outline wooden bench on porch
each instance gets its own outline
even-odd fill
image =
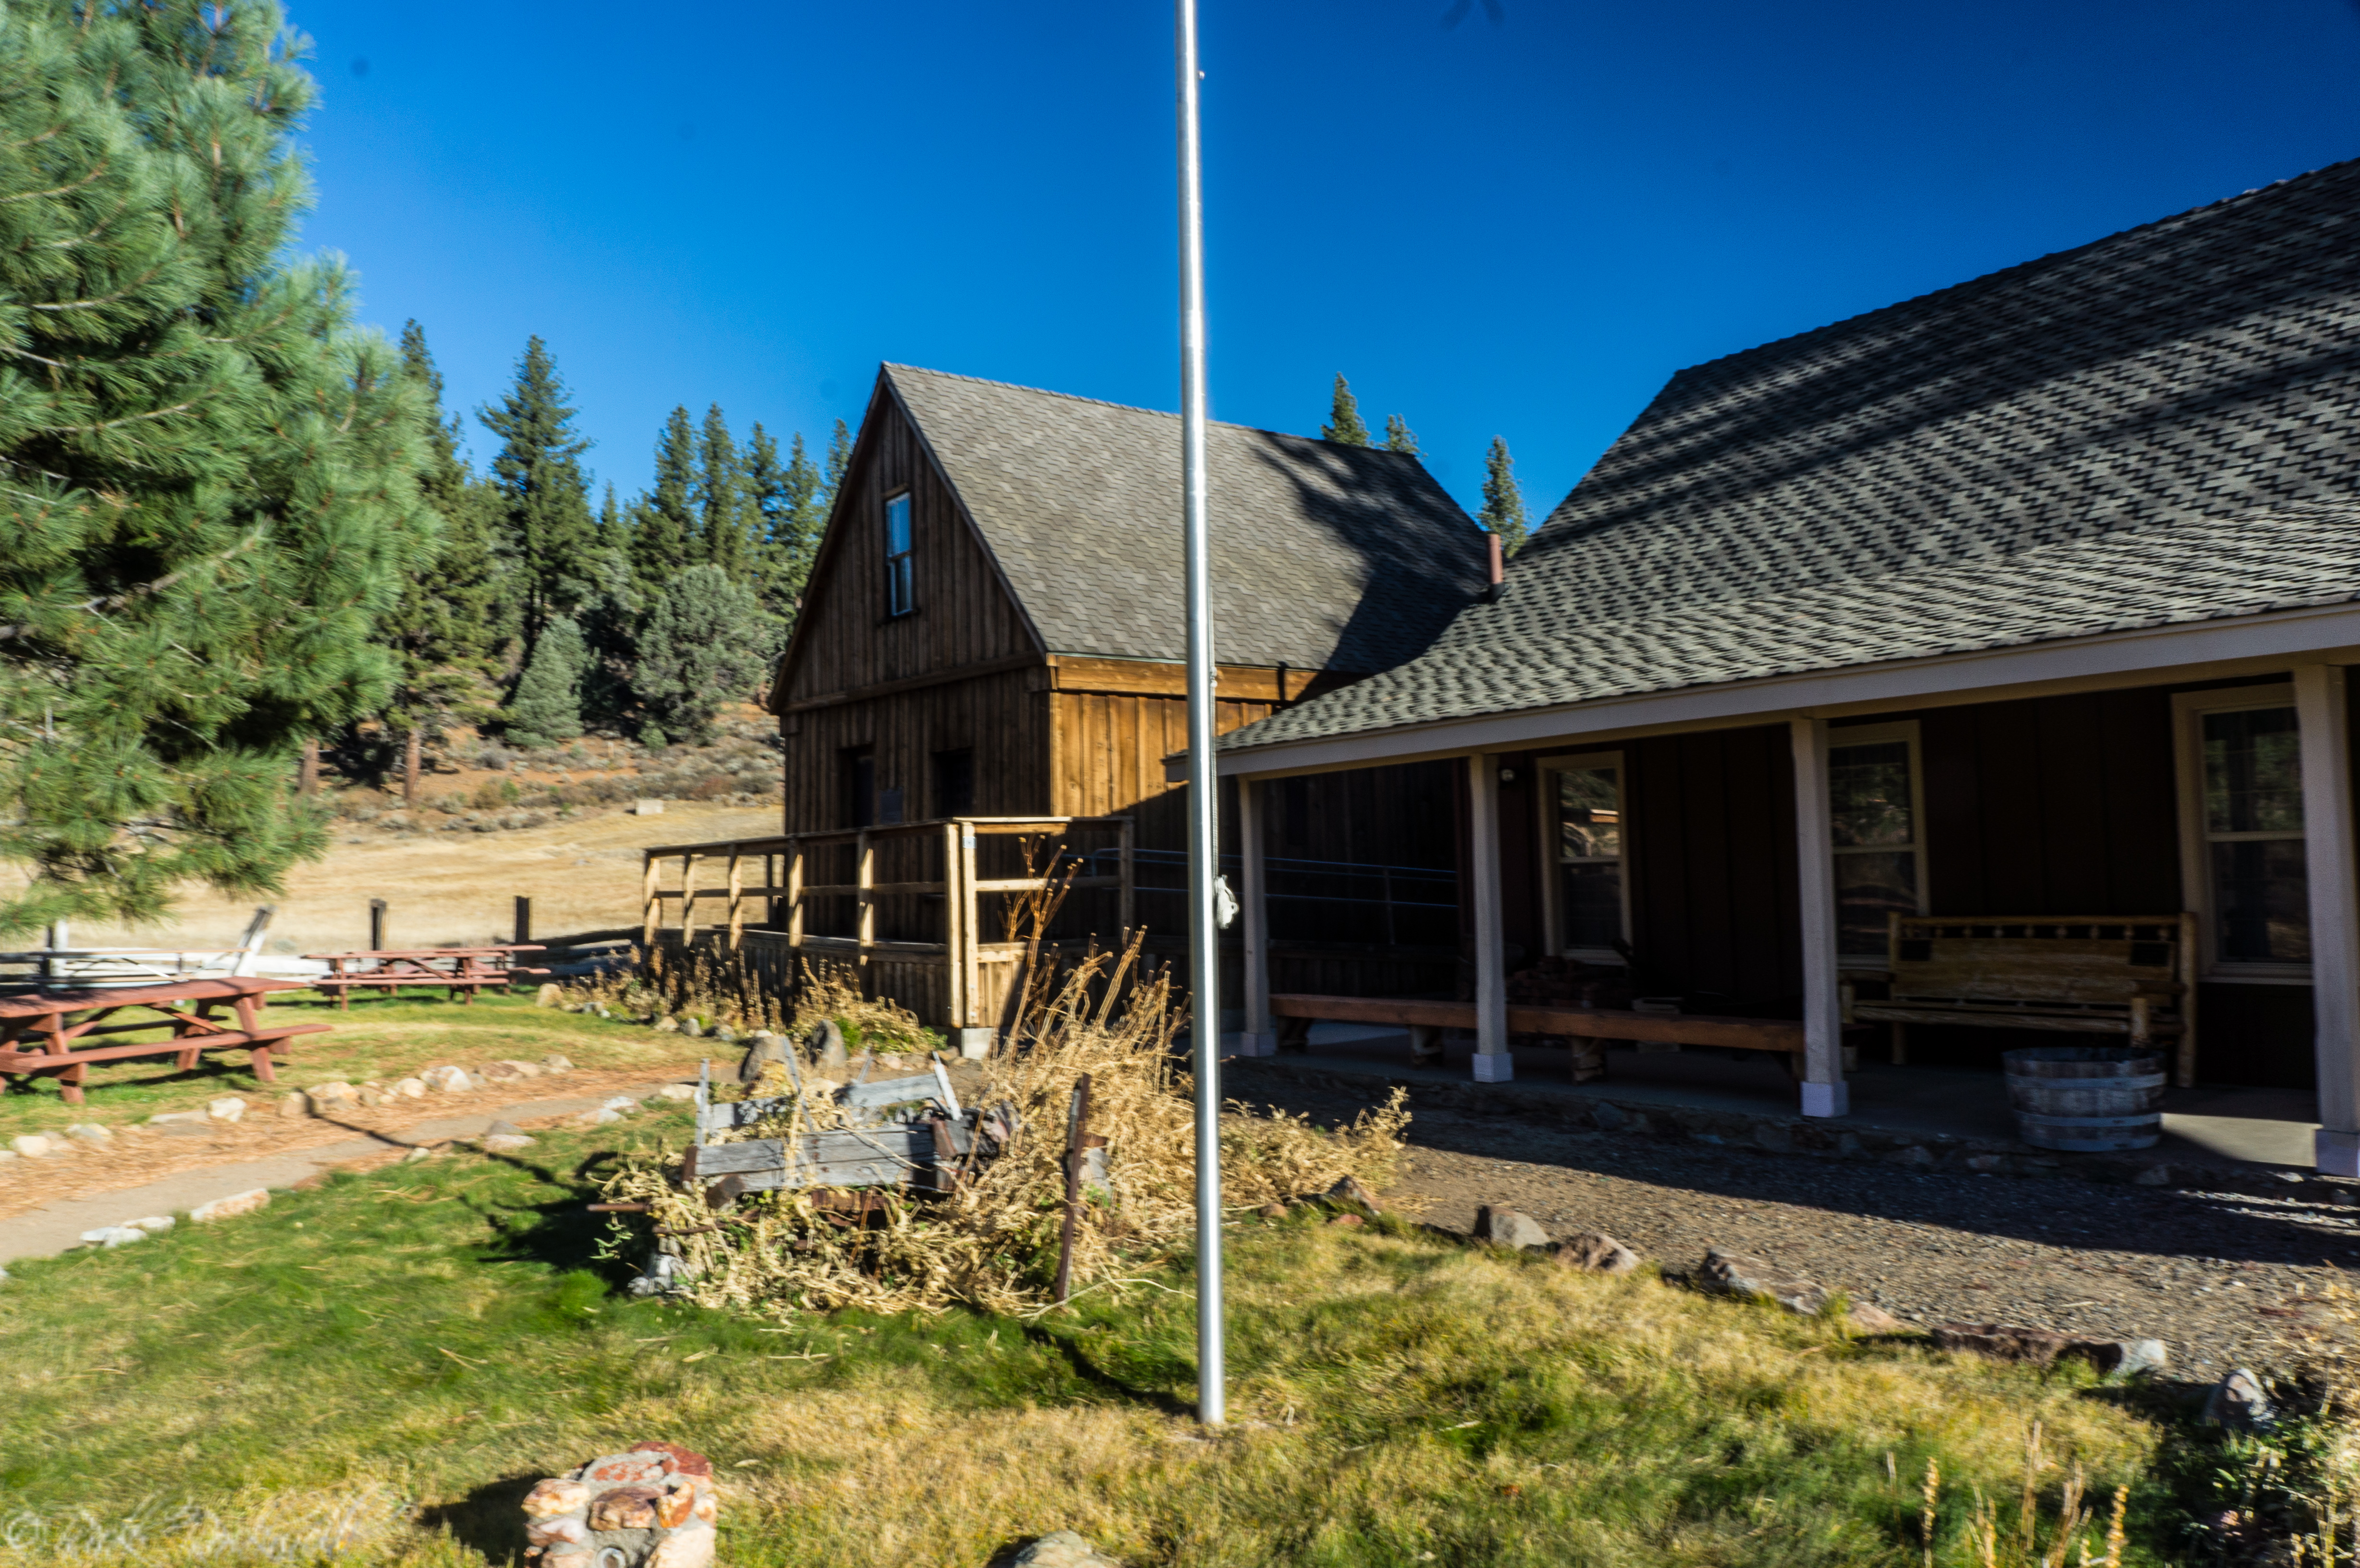
[[[1907,1061],[1907,1026],[1915,1023],[2122,1035],[2134,1047],[2177,1040],[2175,1081],[2184,1088],[2193,1083],[2196,1043],[2194,992],[2195,916],[2186,914],[2149,917],[1947,917],[1894,915],[1888,920],[1888,966],[1884,970],[1845,969],[1841,988],[1844,1020],[1890,1023],[1895,1062]],[[1890,993],[1883,999],[1858,999],[1860,981],[1883,981]]]
[[[1505,1009],[1509,1033],[1643,1041],[1770,1051],[1784,1054],[1790,1076],[1802,1076],[1806,1030],[1800,1022],[1703,1015],[1647,1013],[1620,1009],[1510,1006]],[[1312,1021],[1389,1024],[1408,1029],[1415,1063],[1437,1064],[1442,1057],[1439,1035],[1444,1029],[1475,1029],[1477,1007],[1470,1002],[1298,995],[1272,995],[1269,1010],[1280,1021],[1279,1051],[1305,1050]],[[1602,1066],[1584,1066],[1595,1058],[1577,1050],[1574,1054],[1575,1082],[1602,1075]]]

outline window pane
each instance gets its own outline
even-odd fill
[[[1834,858],[1837,900],[1839,953],[1847,955],[1884,954],[1887,951],[1888,912],[1918,913],[1917,861],[1914,851],[1843,854]]]
[[[2223,961],[2302,963],[2310,960],[2305,849],[2302,839],[2219,842],[2211,846],[2219,959]]]
[[[2207,830],[2213,833],[2299,832],[2304,827],[2300,779],[2299,736],[2295,709],[2288,707],[2202,714],[2204,801]]]
[[[1561,860],[1621,856],[1618,768],[1608,767],[1558,772],[1557,784]]]
[[[1830,747],[1830,804],[1834,844],[1840,846],[1910,844],[1914,840],[1908,745],[1906,741]]]
[[[911,550],[911,505],[909,495],[903,494],[886,502],[886,515],[888,539],[888,554],[893,556],[906,555]]]
[[[1618,862],[1609,861],[1561,866],[1566,946],[1577,949],[1605,949],[1622,937],[1622,867]]]

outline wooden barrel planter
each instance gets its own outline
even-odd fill
[[[2150,1148],[2159,1140],[2162,1097],[2167,1078],[2162,1054],[2135,1048],[2060,1046],[2017,1050],[2005,1053],[2005,1081],[2021,1140],[2042,1149],[2077,1152],[2114,1152]]]

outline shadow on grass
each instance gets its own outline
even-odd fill
[[[478,1486],[453,1503],[432,1505],[421,1510],[419,1520],[429,1530],[446,1530],[456,1541],[495,1565],[522,1564],[527,1545],[521,1505],[526,1496],[543,1477],[535,1472],[506,1476]]]
[[[1023,1323],[1021,1331],[1028,1341],[1060,1356],[1078,1380],[1102,1393],[1125,1400],[1146,1404],[1172,1416],[1193,1418],[1196,1407],[1157,1388],[1130,1381],[1096,1364],[1075,1339],[1038,1322]],[[1186,1373],[1193,1378],[1194,1367],[1189,1367]]]

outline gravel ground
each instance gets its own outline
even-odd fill
[[[2081,1181],[1938,1172],[1557,1127],[1521,1118],[1416,1106],[1408,1136],[1411,1149],[1392,1195],[1414,1201],[1431,1225],[1467,1233],[1480,1203],[1513,1203],[1557,1235],[1603,1230],[1673,1274],[1693,1269],[1710,1246],[1757,1255],[1918,1323],[1997,1321],[2099,1337],[2164,1339],[2181,1376],[2212,1379],[2234,1366],[2283,1367],[2315,1312],[2299,1301],[2360,1263],[2360,1189],[2315,1180],[2288,1184],[2283,1196],[2100,1185]],[[1359,1114],[1367,1102],[1346,1093],[1259,1077],[1251,1095],[1329,1125]]]

